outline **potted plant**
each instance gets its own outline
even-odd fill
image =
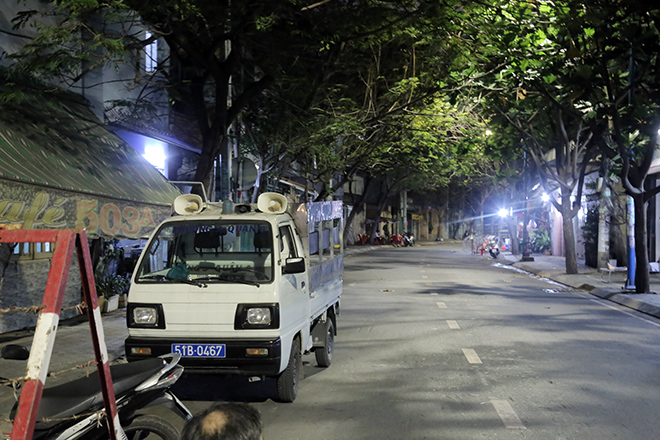
[[[532,251],[538,253],[544,253],[550,250],[551,242],[550,237],[548,233],[545,229],[538,229],[531,232],[531,239]]]
[[[97,293],[106,300],[100,302],[104,304],[102,311],[107,312],[115,310],[119,307],[119,296],[125,294],[128,289],[129,282],[125,277],[118,275],[111,275],[96,280]]]
[[[97,293],[99,296],[99,306],[103,312],[107,312],[115,310],[119,307],[119,297],[127,293],[129,285],[129,280],[125,276],[118,274],[118,269],[123,257],[123,253],[121,249],[116,248],[111,242],[104,247],[104,251],[95,267],[95,277]]]

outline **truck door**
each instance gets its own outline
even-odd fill
[[[280,297],[280,302],[281,324],[283,333],[300,329],[307,322],[309,311],[307,271],[299,273],[286,273],[285,268],[287,260],[294,258],[303,258],[303,250],[299,248],[294,239],[292,226],[289,222],[279,225],[279,262],[278,266],[282,273],[279,289]]]

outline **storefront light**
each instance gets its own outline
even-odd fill
[[[166,158],[163,145],[157,142],[151,142],[145,145],[143,157],[161,172],[165,170],[165,160]]]

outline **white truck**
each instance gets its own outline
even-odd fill
[[[198,195],[179,196],[173,205],[177,214],[159,225],[150,238],[136,266],[128,296],[127,321],[129,336],[125,342],[127,360],[132,361],[173,352],[182,354],[181,363],[188,371],[246,375],[257,381],[265,377],[277,378],[277,401],[292,402],[296,397],[302,377],[302,353],[314,352],[318,366],[327,367],[331,362],[342,288],[343,256],[341,202],[318,202],[289,207],[285,197],[274,192],[260,195],[257,204],[207,203]]]

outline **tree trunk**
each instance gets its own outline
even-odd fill
[[[363,191],[357,200],[354,200],[353,206],[346,220],[344,229],[343,234],[343,243],[349,243],[347,241],[351,226],[356,216],[363,211],[364,205],[367,195],[370,185],[371,187],[372,179],[368,176],[365,178]],[[355,195],[351,191],[350,193],[353,199]]]
[[[562,194],[562,204],[561,206],[563,234],[564,238],[566,274],[577,274],[578,272],[577,259],[575,241],[575,235],[572,218],[571,207],[570,194]]]
[[[510,249],[512,253],[512,255],[516,256],[520,255],[519,242],[517,231],[517,224],[516,217],[512,216],[507,216],[506,220],[509,231],[511,243]]]
[[[610,190],[604,183],[601,192],[598,221],[597,256],[598,254],[597,268],[606,268],[609,261],[610,249],[609,250],[610,232],[610,216],[609,207],[611,202],[609,200],[610,194]]]
[[[201,182],[204,186],[209,201],[214,201],[211,200],[213,188],[213,175],[215,159],[224,144],[224,135],[216,136],[216,133],[212,133],[205,137],[204,135],[202,152],[199,159],[195,174],[194,181]],[[192,190],[193,193],[201,195],[200,189],[196,186]]]
[[[389,191],[387,190],[387,186],[385,182],[383,182],[382,188],[377,206],[377,210],[373,225],[368,241],[369,244],[373,244],[376,233],[380,233],[380,226],[381,214],[386,205],[389,198]]]
[[[648,293],[650,290],[650,285],[649,264],[647,248],[646,222],[644,193],[633,196],[635,217],[634,222],[635,244],[635,257],[636,261],[635,274],[635,283],[636,293]]]

